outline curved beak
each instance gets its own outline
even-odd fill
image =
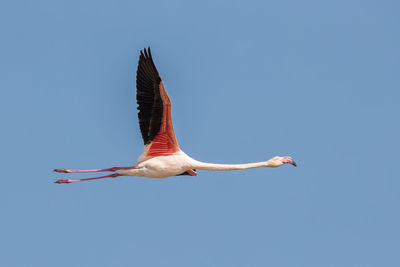
[[[290,164],[296,167],[297,167],[297,165],[295,161],[290,157],[283,157],[282,163],[286,164]]]

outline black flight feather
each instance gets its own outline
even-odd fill
[[[160,87],[161,79],[152,59],[150,48],[140,51],[140,56],[136,76],[136,82],[137,92],[136,97],[139,111],[138,116],[141,133],[145,145],[149,144],[158,134],[161,126],[163,110],[163,103],[160,94]]]

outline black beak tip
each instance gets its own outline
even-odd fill
[[[297,166],[296,162],[293,161],[292,165],[296,167],[297,167]]]

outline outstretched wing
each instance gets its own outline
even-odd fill
[[[164,156],[171,155],[176,151],[180,150],[176,139],[173,127],[171,113],[171,102],[152,59],[150,48],[140,51],[140,57],[137,72],[136,80],[137,92],[138,116],[142,137],[146,148],[145,150],[146,156]]]

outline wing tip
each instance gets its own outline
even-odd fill
[[[147,46],[147,48],[145,47],[141,50],[140,51],[140,55],[144,57],[146,59],[152,59],[151,48],[150,46]]]
[[[150,46],[146,47],[148,48],[144,47],[141,51],[140,49],[140,54],[143,55],[144,58],[147,59],[152,59],[151,50]]]

